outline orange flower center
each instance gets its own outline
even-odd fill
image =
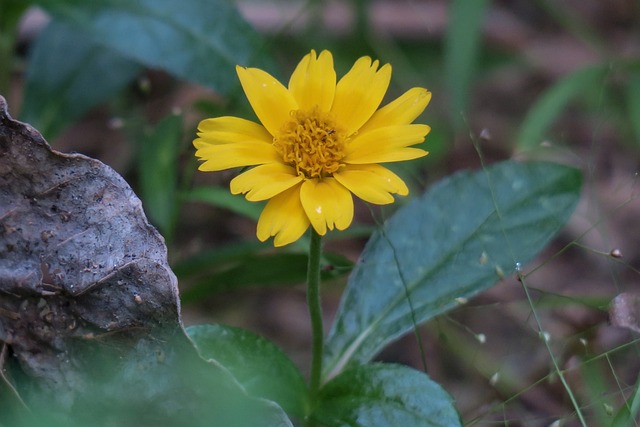
[[[345,156],[345,144],[346,138],[343,131],[336,124],[330,113],[322,112],[317,107],[309,111],[301,110],[295,110],[291,112],[291,119],[282,126],[278,135],[274,137],[274,147],[282,157],[284,162],[296,168],[297,173],[308,178],[321,178],[333,175],[342,165],[341,161]]]

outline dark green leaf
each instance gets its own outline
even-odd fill
[[[196,259],[186,261],[180,265],[176,266],[176,274],[181,278],[197,276],[197,281],[182,292],[182,300],[186,303],[220,292],[240,289],[248,287],[258,287],[295,285],[303,283],[306,279],[308,256],[302,253],[279,253],[258,254],[254,252],[236,251],[213,251],[199,255]],[[325,253],[323,259],[322,279],[326,281],[342,276],[350,271],[352,264],[349,260],[337,254]]]
[[[209,204],[218,207],[227,209],[233,212],[257,221],[265,204],[256,202],[250,202],[241,196],[231,194],[228,189],[217,187],[198,187],[184,193],[183,198],[185,202],[200,202]]]
[[[607,66],[595,66],[581,69],[565,77],[546,90],[530,109],[525,118],[516,141],[517,147],[522,150],[535,148],[546,139],[546,134],[549,128],[567,106],[578,97],[587,93],[592,93],[593,89],[602,85],[603,79],[607,70]]]
[[[246,287],[259,286],[263,287],[270,286],[279,286],[303,283],[306,276],[307,254],[252,254],[218,266],[218,270],[209,273],[195,285],[186,289],[182,294],[183,302],[190,302],[223,291],[236,290]]]
[[[181,279],[188,279],[203,274],[210,274],[211,271],[216,269],[220,266],[229,263],[234,263],[246,257],[257,253],[262,249],[269,246],[256,240],[249,240],[230,243],[214,249],[205,251],[201,251],[195,255],[179,262],[172,266],[174,273]]]
[[[91,108],[103,102],[132,81],[141,70],[141,66],[96,44],[67,25],[54,21],[47,26],[38,37],[32,51],[26,77],[25,95],[21,119],[39,129],[42,134],[49,138],[55,136],[68,125],[79,118]]]
[[[458,297],[470,297],[489,287],[533,258],[565,223],[578,202],[581,185],[581,173],[573,168],[542,162],[529,163],[505,162],[475,173],[461,172],[440,182],[422,196],[413,200],[397,212],[369,241],[351,276],[333,327],[328,338],[325,356],[325,376],[333,376],[350,363],[366,363],[389,342],[414,328],[414,321],[423,322],[454,307]]]
[[[213,360],[230,371],[239,383],[244,387],[248,394],[254,397],[263,398],[276,402],[288,412],[300,416],[304,415],[308,407],[306,385],[302,376],[297,367],[279,348],[269,341],[253,333],[237,328],[221,325],[200,325],[187,327],[187,332],[203,358],[209,360]]]
[[[15,68],[15,56],[16,41],[18,33],[19,21],[26,9],[30,6],[30,2],[26,0],[4,0],[0,2],[0,93],[6,96],[12,92],[11,78]]]
[[[27,0],[3,0],[0,4],[0,37],[7,31],[14,32],[19,20],[22,15],[31,4],[31,2]]]
[[[95,0],[90,2],[83,0],[42,0],[41,5],[56,18],[74,27],[83,37],[87,37],[125,57],[151,68],[160,68],[176,76],[202,84],[224,93],[238,85],[235,70],[236,64],[256,66],[271,68],[263,43],[257,33],[242,19],[233,2],[226,0]]]
[[[423,427],[430,426],[453,427],[461,425],[459,417],[454,407],[452,398],[436,383],[429,379],[426,374],[404,366],[384,364],[373,364],[355,367],[343,372],[324,386],[321,391],[319,405],[312,415],[321,425],[328,427],[369,427],[382,426]]]
[[[177,184],[178,178],[177,173],[179,149],[182,131],[182,116],[172,114],[158,123],[156,127],[142,139],[139,155],[139,166],[141,194],[145,210],[154,224],[162,231],[165,237],[170,240],[173,232],[178,207],[176,198]]]

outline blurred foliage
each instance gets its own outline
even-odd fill
[[[469,1],[463,0],[453,0],[449,7],[450,16],[444,46],[445,73],[447,77],[446,86],[450,96],[450,114],[452,123],[456,129],[460,129],[464,124],[463,119],[466,114],[469,100],[469,95],[475,75],[478,59],[481,53],[482,46],[481,42],[482,26],[485,11],[490,2],[486,0]]]
[[[425,144],[431,156],[396,169],[413,189],[420,190],[428,182],[448,171],[446,163],[455,139],[475,131],[473,115],[477,84],[493,72],[507,66],[536,72],[523,53],[488,44],[482,28],[493,2],[456,0],[448,3],[449,24],[440,39],[402,40],[377,34],[367,20],[373,1],[355,0],[355,30],[343,35],[327,32],[320,13],[311,13],[310,22],[293,37],[286,31],[294,25],[289,21],[273,33],[261,34],[244,21],[232,2],[221,0],[172,0],[131,2],[124,0],[44,0],[37,2],[6,0],[0,2],[0,93],[9,94],[9,75],[19,67],[14,51],[18,21],[28,7],[37,3],[53,17],[30,48],[21,118],[42,131],[47,138],[54,138],[97,106],[112,108],[122,117],[140,117],[138,99],[118,104],[135,92],[133,81],[148,70],[162,70],[178,81],[191,81],[215,91],[217,97],[198,100],[192,107],[202,116],[229,114],[250,115],[233,71],[235,64],[257,66],[277,74],[279,69],[290,70],[295,60],[312,49],[332,49],[340,75],[357,56],[368,54],[394,65],[393,91],[399,92],[417,84],[427,86],[434,94],[434,101],[422,120],[434,127]],[[576,69],[555,79],[543,78],[540,93],[516,119],[508,142],[501,142],[504,152],[538,152],[542,143],[568,145],[558,124],[567,114],[594,117],[610,116],[630,147],[640,149],[640,59],[618,57],[618,48],[560,2],[538,1],[526,7],[599,53],[597,62]],[[206,186],[194,182],[193,163],[183,167],[191,156],[189,144],[197,119],[165,112],[166,116],[145,122],[144,132],[128,135],[136,157],[129,174],[136,179],[147,213],[171,244],[177,244],[188,225],[181,222],[181,211],[204,205],[223,215],[238,215],[255,221],[262,205],[249,203],[241,197],[230,195],[224,186]],[[176,256],[174,264],[178,277],[190,286],[183,293],[185,302],[196,301],[226,290],[254,286],[294,285],[304,280],[304,243],[293,247],[291,251],[274,253],[252,240],[200,251],[194,256]],[[586,360],[583,365],[590,400],[598,403],[598,422],[618,426],[632,425],[640,406],[640,385],[628,386],[628,404],[596,397],[612,391],[606,381],[598,381],[598,370]],[[350,271],[353,264],[341,256],[327,253],[325,279],[340,278]],[[322,10],[325,1],[293,2],[302,12]],[[614,406],[615,421],[603,408],[607,405]],[[248,272],[242,266],[249,262],[255,267]],[[372,228],[365,228],[358,238],[368,234]]]

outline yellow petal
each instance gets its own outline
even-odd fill
[[[300,198],[303,208],[316,232],[321,235],[325,235],[328,227],[331,231],[335,228],[343,230],[351,224],[353,217],[353,200],[349,191],[333,178],[325,178],[321,180],[315,179],[303,181],[300,191]]]
[[[300,199],[300,185],[291,188],[270,199],[262,212],[257,225],[257,236],[260,241],[266,241],[270,236],[275,236],[274,242],[274,246],[283,246],[296,241],[302,236],[309,226],[309,220],[303,209]]]
[[[279,163],[271,163],[255,167],[241,174],[233,179],[230,184],[231,193],[234,194],[246,193],[246,199],[250,201],[259,201],[269,199],[299,183],[304,178],[297,174],[295,168]]]
[[[396,161],[407,160],[423,156],[428,153],[424,150],[406,147],[423,142],[430,129],[429,125],[414,124],[409,125],[391,126],[376,129],[360,134],[349,143],[346,149],[347,154],[343,161],[350,164],[382,163]]]
[[[299,109],[310,109],[317,105],[321,111],[329,111],[332,105],[336,86],[336,75],[333,64],[333,59],[331,53],[326,50],[322,51],[317,58],[316,53],[313,49],[310,54],[306,55],[298,65],[291,77],[289,83],[289,90],[297,102]]]
[[[262,70],[255,68],[244,68],[237,65],[236,70],[244,91],[253,109],[261,122],[271,135],[276,135],[284,123],[290,119],[290,112],[299,108],[290,92],[279,82],[269,74]]]
[[[282,158],[276,151],[272,145],[261,142],[240,142],[214,145],[205,141],[194,140],[194,143],[198,148],[195,155],[205,162],[200,165],[198,169],[202,171],[218,171],[236,167],[250,166],[269,163],[281,162]]]
[[[377,70],[379,64],[377,60],[372,63],[369,57],[359,58],[351,69],[337,84],[334,102],[331,110],[335,115],[336,119],[345,129],[347,134],[351,135],[361,127],[373,114],[380,104],[388,88],[391,76],[391,66],[387,64]]]
[[[378,128],[389,126],[410,124],[422,113],[427,106],[431,98],[431,92],[423,88],[418,87],[414,87],[390,103],[375,112],[371,118],[367,121],[359,131],[361,133]]]
[[[382,205],[392,203],[394,200],[392,194],[407,195],[409,190],[403,180],[390,170],[382,166],[375,164],[367,165],[349,165],[333,175],[336,180],[362,200],[370,203]]]
[[[225,116],[226,117],[209,118],[200,122],[198,126],[198,136],[201,138],[200,143],[208,142],[218,144],[234,142],[254,141],[262,141],[271,145],[273,138],[263,126],[257,123],[237,117]],[[201,148],[197,145],[196,148]]]
[[[430,153],[422,149],[412,148],[401,148],[403,149],[388,150],[372,153],[358,157],[355,157],[348,162],[350,164],[363,164],[386,163],[412,160],[425,156]]]
[[[365,150],[377,150],[383,148],[399,148],[417,144],[423,142],[426,136],[432,130],[428,125],[420,124],[409,124],[405,125],[389,126],[381,128],[377,128],[367,132],[360,133],[347,143],[346,151],[347,155]]]

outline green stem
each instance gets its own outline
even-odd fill
[[[310,316],[312,331],[312,357],[310,379],[310,396],[313,404],[316,398],[320,387],[322,365],[322,356],[324,343],[323,320],[320,296],[320,262],[322,250],[321,246],[322,238],[316,231],[312,229],[308,263],[307,280],[307,302]]]

